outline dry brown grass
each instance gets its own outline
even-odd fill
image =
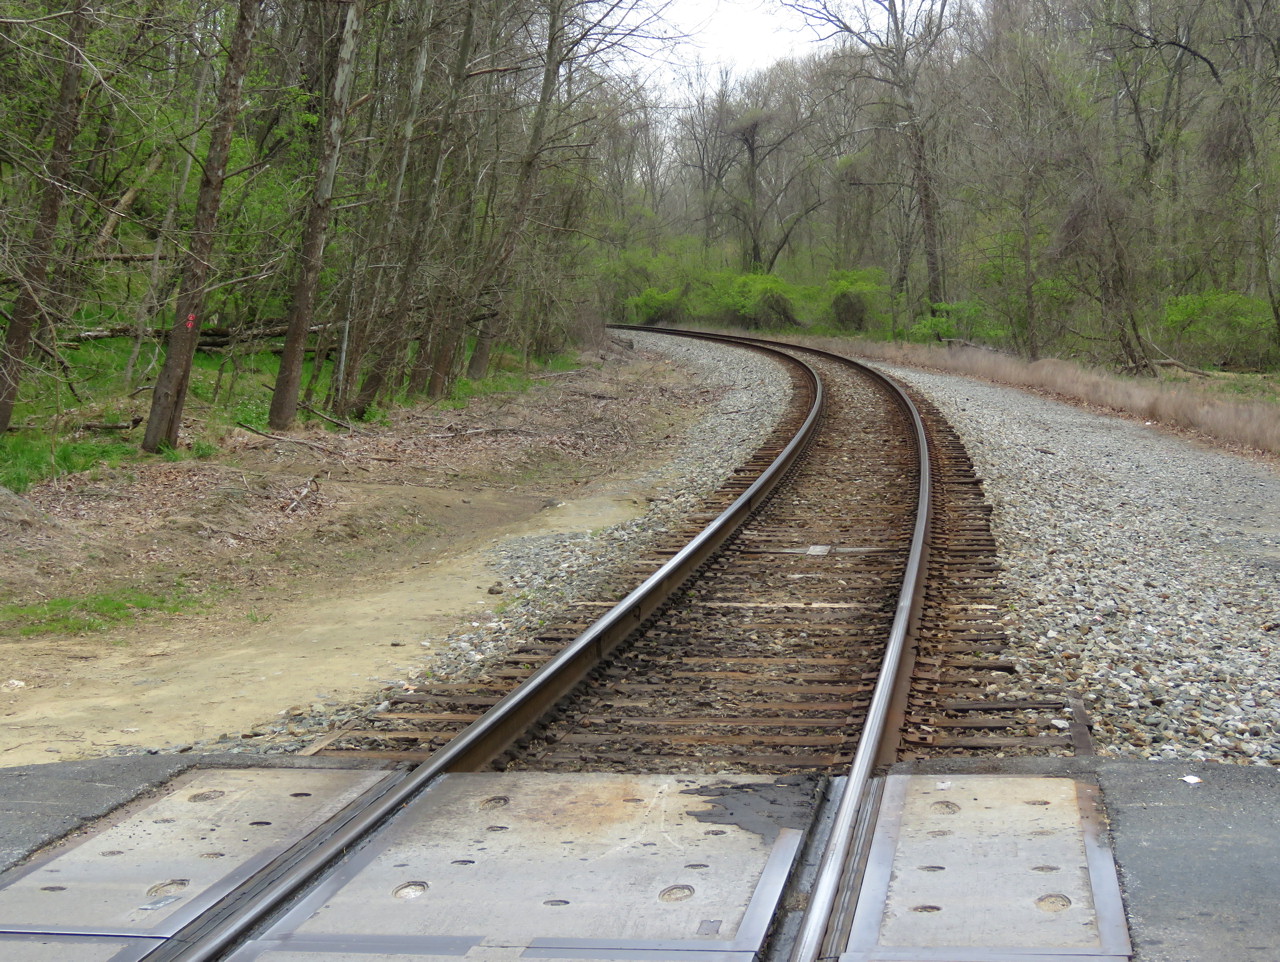
[[[995,382],[1050,394],[1066,400],[1100,408],[1195,433],[1229,447],[1241,447],[1280,456],[1280,404],[1263,400],[1237,400],[1216,396],[1209,385],[1196,381],[1138,380],[1089,369],[1069,361],[1045,360],[1029,363],[1009,355],[974,348],[815,338],[788,338],[814,347],[893,364],[981,378]]]

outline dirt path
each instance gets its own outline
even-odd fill
[[[198,598],[201,607],[185,614],[152,615],[101,632],[0,636],[0,767],[92,756],[122,745],[170,748],[287,719],[292,709],[339,703],[406,676],[459,624],[493,618],[495,573],[486,566],[499,541],[532,533],[591,531],[641,514],[648,492],[630,480],[661,460],[679,426],[710,398],[659,359],[616,355],[572,375],[555,378],[531,394],[477,402],[464,412],[411,413],[368,435],[297,434],[306,444],[267,441],[247,435],[230,439],[228,457],[218,462],[153,463],[132,474],[71,478],[28,492],[21,504],[0,505],[0,534],[15,548],[0,560],[0,604],[138,590]]]

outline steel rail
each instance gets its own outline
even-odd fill
[[[931,514],[932,488],[928,442],[922,417],[903,388],[896,381],[866,365],[824,350],[788,344],[789,347],[860,368],[888,387],[912,423],[918,450],[919,471],[918,500],[910,551],[881,668],[879,672],[864,725],[834,818],[831,834],[821,856],[802,922],[790,955],[790,962],[813,962],[822,957],[825,944],[839,933],[830,931],[860,821],[869,805],[872,771],[882,751],[905,657],[919,618],[927,572],[927,560]],[[723,337],[747,344],[778,344],[751,337]],[[831,947],[832,955],[841,950]]]
[[[805,421],[787,445],[759,477],[688,544],[524,682],[402,780],[365,807],[331,821],[228,894],[222,902],[223,910],[193,921],[144,957],[144,962],[211,962],[244,938],[324,870],[447,772],[476,770],[500,754],[588,674],[614,648],[639,627],[756,511],[789,471],[816,435],[824,402],[822,382],[811,366],[768,345],[742,344],[799,364],[813,396]]]

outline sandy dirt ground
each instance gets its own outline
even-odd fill
[[[713,396],[663,360],[615,351],[589,358],[579,371],[546,379],[531,393],[482,399],[462,411],[400,411],[389,425],[355,431],[302,429],[281,440],[237,432],[216,460],[162,462],[59,479],[0,502],[0,606],[135,591],[185,600],[182,613],[149,613],[98,631],[24,633],[17,625],[0,626],[0,767],[90,757],[124,746],[170,747],[250,730],[298,707],[334,704],[375,690],[423,665],[451,629],[492,616],[496,574],[487,566],[501,540],[533,533],[595,530],[642,513],[650,492],[633,480],[664,459],[683,425]]]

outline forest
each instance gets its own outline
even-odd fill
[[[677,35],[660,0],[0,0],[0,435],[45,430],[69,407],[120,418],[108,399],[146,399],[144,451],[174,450],[190,402],[230,405],[241,422],[280,432],[305,415],[361,420],[392,404],[447,397],[466,382],[548,361],[612,323],[729,325],[894,340],[980,344],[1029,358],[1072,357],[1142,378],[1164,366],[1263,373],[1280,366],[1280,0],[791,0],[814,34],[813,52],[747,75],[702,66]]]

